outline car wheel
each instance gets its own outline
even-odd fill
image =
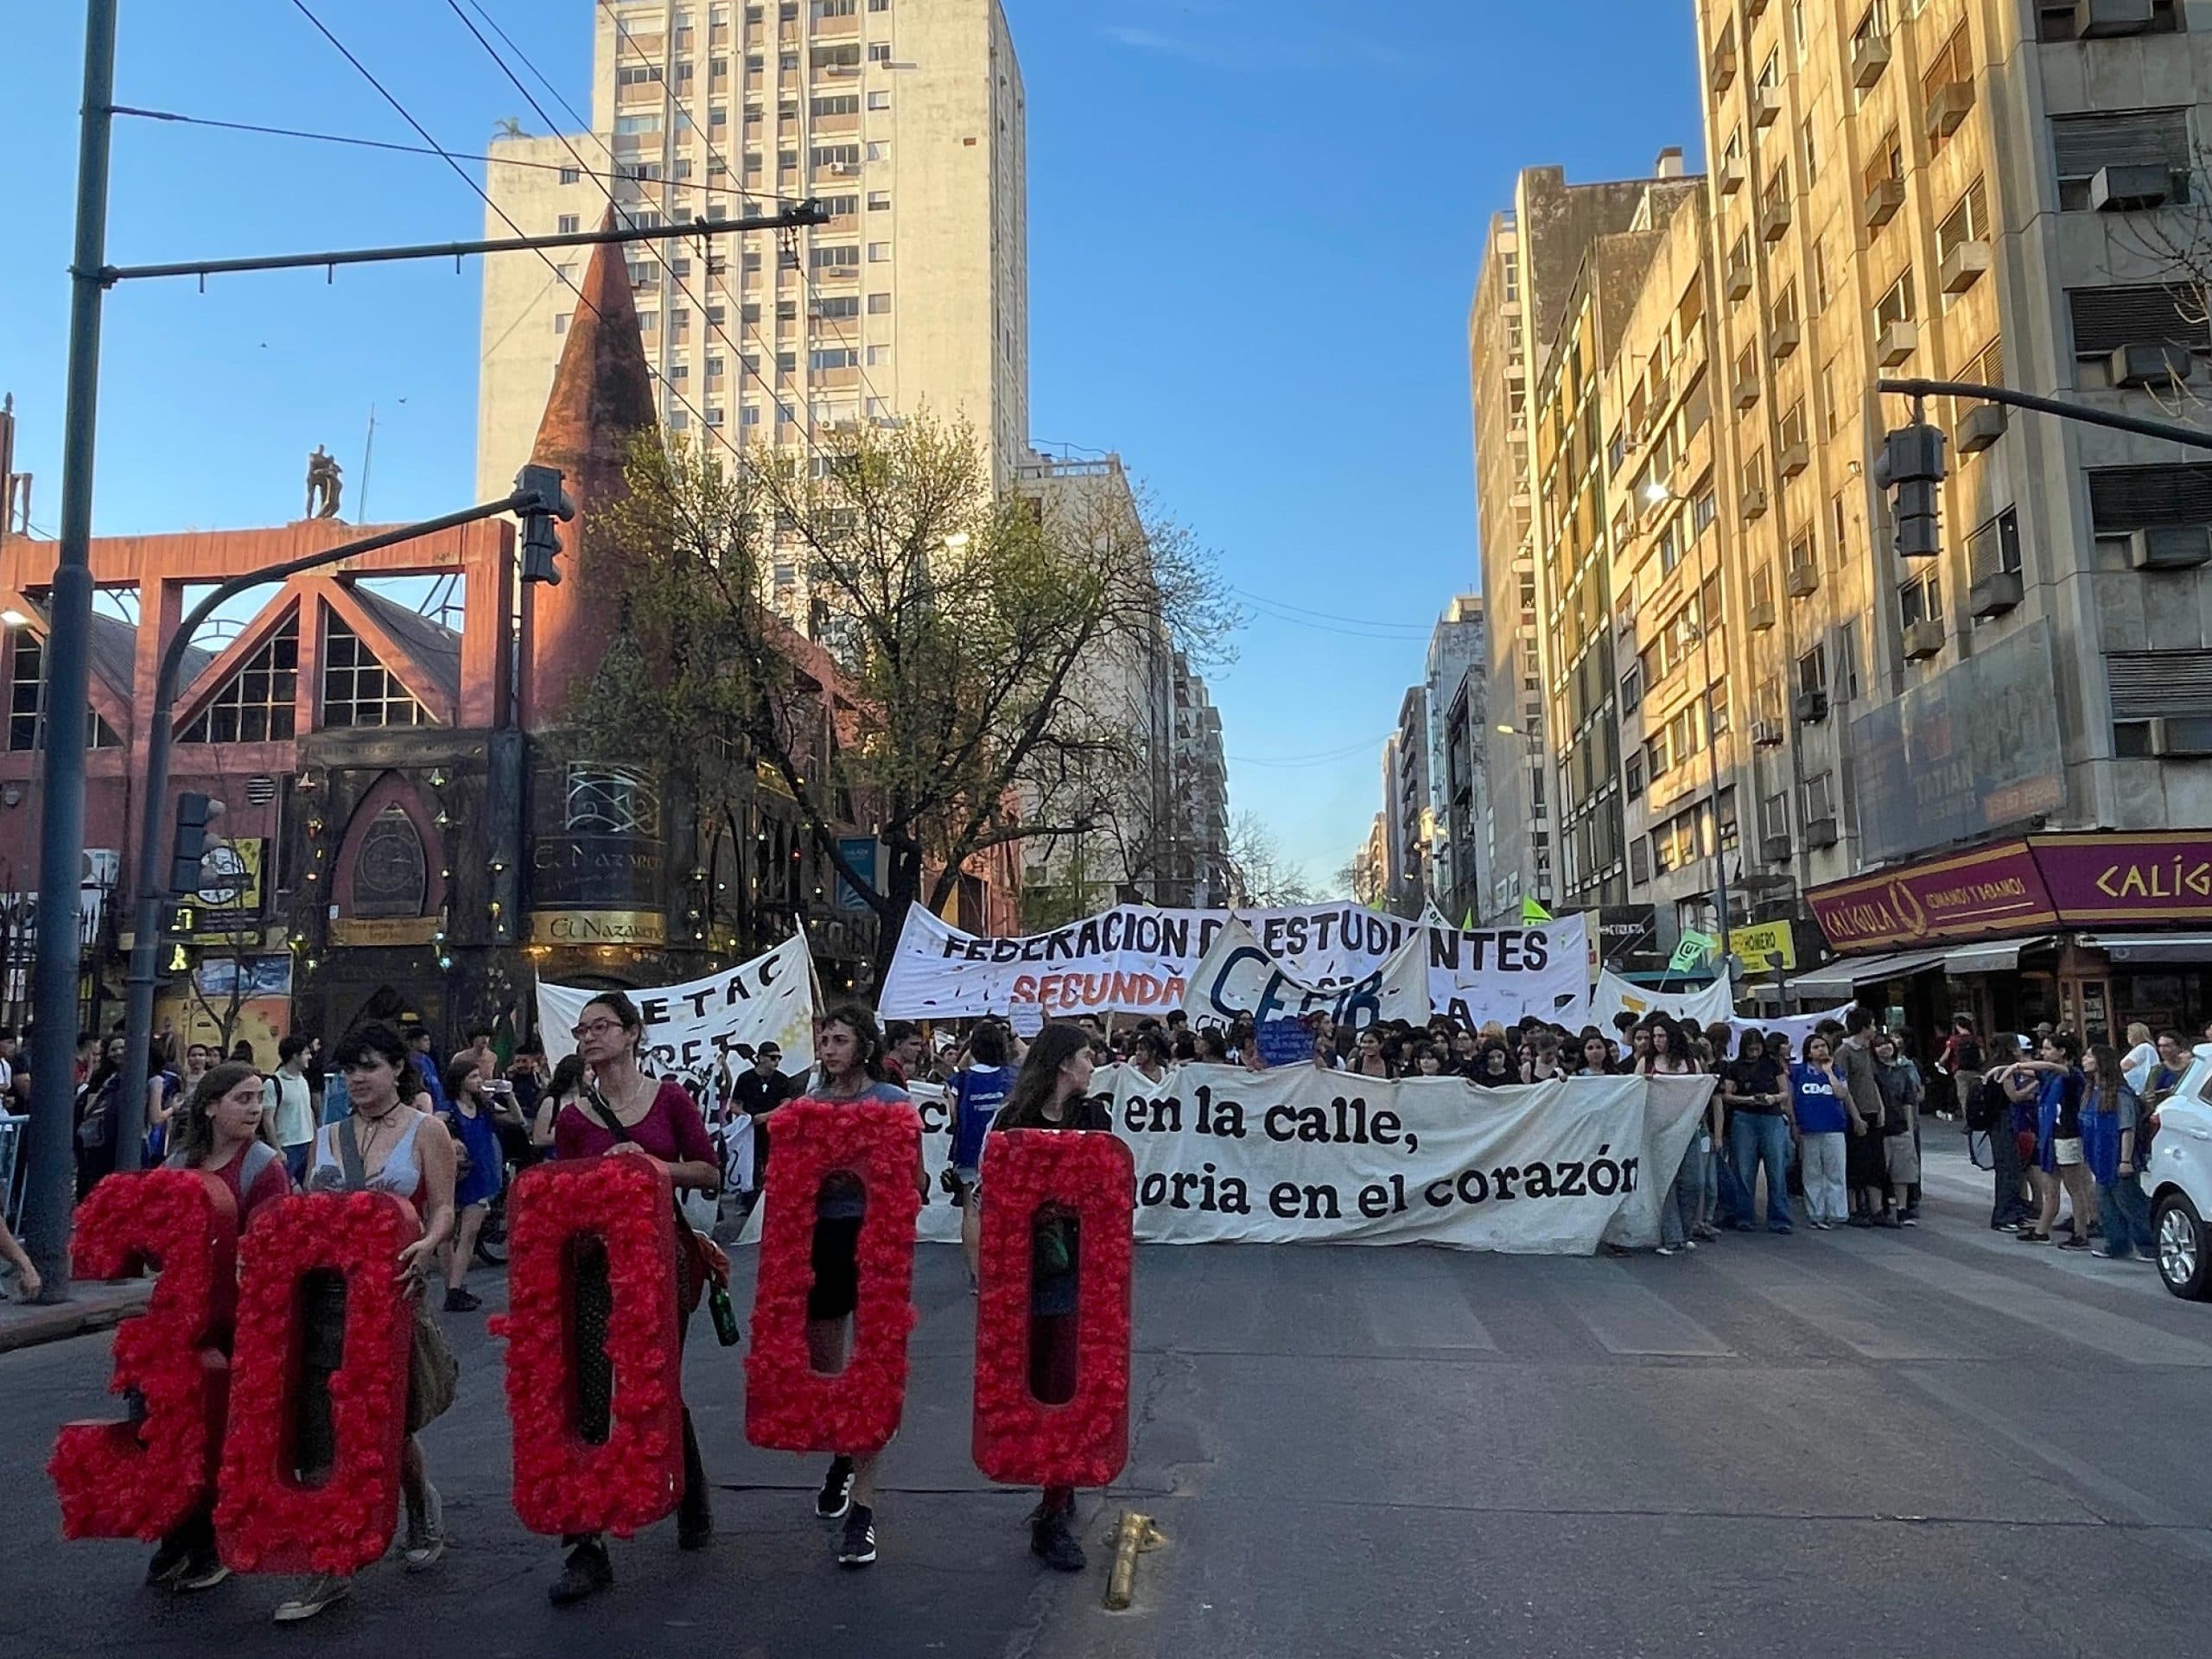
[[[2209,1249],[2205,1225],[2186,1195],[2171,1192],[2160,1200],[2154,1219],[2155,1254],[2160,1275],[2169,1291],[2178,1297],[2202,1300],[2212,1293],[2212,1249]]]

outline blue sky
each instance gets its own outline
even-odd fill
[[[1390,9],[1332,0],[1006,0],[1029,92],[1033,421],[1038,440],[1116,450],[1256,601],[1233,664],[1214,677],[1230,755],[1231,810],[1260,811],[1288,853],[1325,881],[1348,859],[1379,802],[1378,754],[1405,686],[1421,674],[1427,627],[1452,593],[1477,584],[1464,321],[1483,236],[1521,166],[1557,162],[1575,180],[1641,175],[1662,144],[1698,145],[1689,0],[1590,0],[1523,8],[1497,0],[1408,0]],[[378,418],[366,506],[381,521],[450,512],[473,490],[479,267],[357,270],[130,286],[107,306],[96,528],[102,534],[283,523],[300,513],[306,453],[325,443],[347,467],[347,516],[356,516],[370,406]],[[120,264],[480,235],[481,204],[441,162],[126,119],[117,133],[110,259]],[[38,474],[33,520],[50,532],[56,512],[82,17],[75,0],[39,0],[0,15],[0,108],[10,110],[9,257],[0,264],[0,387],[17,398],[20,468]],[[118,103],[412,143],[405,125],[284,0],[123,0]],[[315,10],[448,148],[480,153],[502,117],[534,118],[441,0],[316,0]],[[591,0],[485,0],[490,11],[580,105],[588,87]]]

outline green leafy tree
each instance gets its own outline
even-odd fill
[[[912,904],[941,907],[969,864],[1004,846],[1086,835],[1109,817],[1146,764],[1141,736],[1097,683],[1100,666],[1170,640],[1204,658],[1217,655],[1235,618],[1211,562],[1180,529],[1103,494],[1058,499],[998,489],[970,429],[925,416],[836,434],[804,461],[760,451],[736,461],[696,445],[640,442],[628,467],[629,499],[588,532],[612,538],[630,575],[620,638],[580,702],[578,742],[592,754],[657,767],[668,783],[733,826],[746,791],[764,772],[796,801],[805,834],[880,919],[879,976]],[[879,836],[888,855],[871,881],[842,855],[836,837],[856,829]]]

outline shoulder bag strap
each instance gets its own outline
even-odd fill
[[[594,1084],[586,1084],[583,1092],[583,1099],[592,1111],[619,1142],[630,1142],[635,1139],[628,1128],[622,1123],[608,1103]]]
[[[347,1188],[351,1191],[365,1191],[366,1179],[364,1160],[359,1147],[356,1117],[350,1112],[333,1131]]]

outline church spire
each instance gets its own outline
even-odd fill
[[[626,492],[625,468],[636,436],[658,428],[657,398],[633,299],[624,244],[601,243],[592,252],[532,452],[533,461],[561,468],[578,515],[563,531],[563,582],[553,589],[533,584],[524,591],[529,645],[521,704],[525,728],[539,731],[558,723],[575,690],[596,668],[614,633],[625,582],[620,553],[595,543],[590,532],[594,510],[620,500]],[[613,229],[616,217],[610,207],[602,228]]]

